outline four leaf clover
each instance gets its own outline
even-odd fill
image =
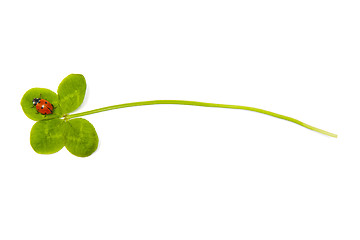
[[[80,74],[70,74],[61,82],[57,90],[57,94],[49,89],[43,88],[32,88],[25,93],[21,101],[21,105],[24,112],[30,119],[37,121],[32,128],[30,134],[30,143],[35,152],[42,154],[50,154],[58,152],[65,146],[71,154],[81,157],[86,157],[95,152],[98,146],[98,136],[94,127],[90,122],[82,118],[67,119],[66,116],[77,109],[82,103],[84,99],[86,90],[86,82],[84,76]],[[36,98],[40,98],[49,101],[54,107],[52,114],[46,115],[40,114],[32,102]]]
[[[51,154],[59,151],[65,146],[71,154],[81,157],[86,157],[95,152],[98,146],[98,136],[93,125],[88,121],[79,117],[87,115],[115,109],[130,107],[160,104],[167,104],[188,105],[206,107],[238,109],[252,111],[264,114],[281,119],[292,122],[306,128],[328,136],[336,138],[336,134],[317,128],[293,118],[262,109],[251,107],[236,105],[210,103],[182,100],[155,100],[127,103],[110,106],[79,113],[69,114],[77,109],[83,102],[86,90],[86,82],[84,76],[80,74],[69,74],[60,84],[56,93],[48,89],[42,88],[32,88],[25,93],[21,101],[21,105],[24,112],[30,119],[37,121],[32,128],[30,134],[30,143],[35,152],[42,154]]]

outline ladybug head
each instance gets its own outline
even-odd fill
[[[34,106],[38,104],[40,102],[40,98],[34,98],[33,100],[33,104]]]

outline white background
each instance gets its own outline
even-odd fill
[[[73,1],[0,1],[0,11],[1,147],[0,174],[0,239],[8,240],[17,239],[157,239],[360,239],[360,193],[359,114],[360,14],[359,1],[183,1]],[[85,101],[78,112],[116,104],[143,100],[176,99],[243,105],[261,108],[296,118],[311,125],[339,134],[338,139],[325,136],[286,121],[249,111],[182,106],[162,105],[127,108],[85,116],[95,127],[100,139],[99,149],[89,158],[77,158],[64,149],[54,155],[38,155],[32,149],[29,142],[29,133],[34,122],[24,115],[20,106],[21,97],[31,87],[43,87],[56,91],[59,82],[70,73],[82,73],[86,78],[88,87]]]

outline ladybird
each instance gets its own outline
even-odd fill
[[[33,100],[33,104],[35,108],[36,106],[37,111],[43,115],[45,115],[52,114],[53,112],[54,106],[48,101],[44,99],[40,98],[34,98]]]

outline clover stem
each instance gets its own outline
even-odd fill
[[[154,100],[150,101],[143,101],[116,105],[100,108],[84,112],[67,115],[66,118],[69,119],[83,116],[101,112],[116,109],[129,107],[149,105],[164,104],[190,105],[196,106],[209,107],[223,108],[238,109],[253,111],[272,116],[277,118],[286,120],[292,122],[309,129],[320,133],[328,136],[337,138],[337,135],[315,127],[311,126],[300,121],[296,119],[265,110],[251,107],[235,105],[220,104],[200,102],[195,101],[177,100]]]

